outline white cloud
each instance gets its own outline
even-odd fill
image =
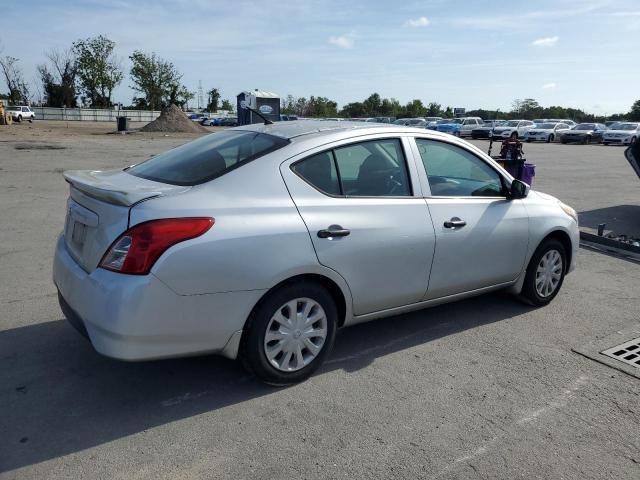
[[[609,14],[610,16],[619,17],[628,17],[632,16],[632,17],[636,16],[640,16],[640,10],[638,11],[622,11],[614,12]]]
[[[550,82],[545,84],[541,87],[544,89],[555,89],[556,87],[556,83],[554,82]]]
[[[411,19],[405,22],[405,26],[413,27],[414,28],[425,27],[429,25],[430,25],[430,21],[427,17],[423,16],[415,19]]]
[[[531,43],[531,46],[540,47],[550,47],[555,46],[559,39],[558,35],[551,37],[546,37],[538,39],[537,39]]]
[[[344,35],[340,36],[331,36],[328,41],[331,44],[343,49],[349,49],[353,48],[354,42],[352,36],[348,35]]]

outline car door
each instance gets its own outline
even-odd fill
[[[316,149],[285,162],[281,168],[285,182],[302,218],[307,226],[319,262],[339,273],[347,282],[352,293],[354,314],[359,315],[418,302],[422,299],[426,290],[435,246],[434,229],[420,189],[415,161],[405,153],[409,140],[396,137],[362,137],[357,141],[349,140]]]
[[[497,168],[470,149],[444,141],[416,137],[414,150],[421,161],[419,165],[423,167],[421,173],[425,185],[422,191],[427,191],[426,200],[435,229],[436,246],[426,299],[433,299],[511,282],[517,279],[524,267],[529,238],[528,229],[529,219],[522,200],[511,200],[506,197],[507,185]]]

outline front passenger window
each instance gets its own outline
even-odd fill
[[[459,147],[444,142],[422,139],[415,139],[427,174],[432,196],[441,196],[466,197],[471,196],[488,197],[505,196],[502,180],[499,174],[485,162],[471,153]]]

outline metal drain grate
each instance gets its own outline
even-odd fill
[[[637,338],[603,351],[600,353],[640,369],[640,338]]]

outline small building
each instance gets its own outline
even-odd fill
[[[238,124],[243,125],[265,122],[264,120],[250,110],[243,107],[247,106],[252,109],[258,111],[266,118],[274,122],[280,121],[280,96],[271,92],[261,91],[256,89],[253,91],[244,91],[237,95],[237,102]]]

